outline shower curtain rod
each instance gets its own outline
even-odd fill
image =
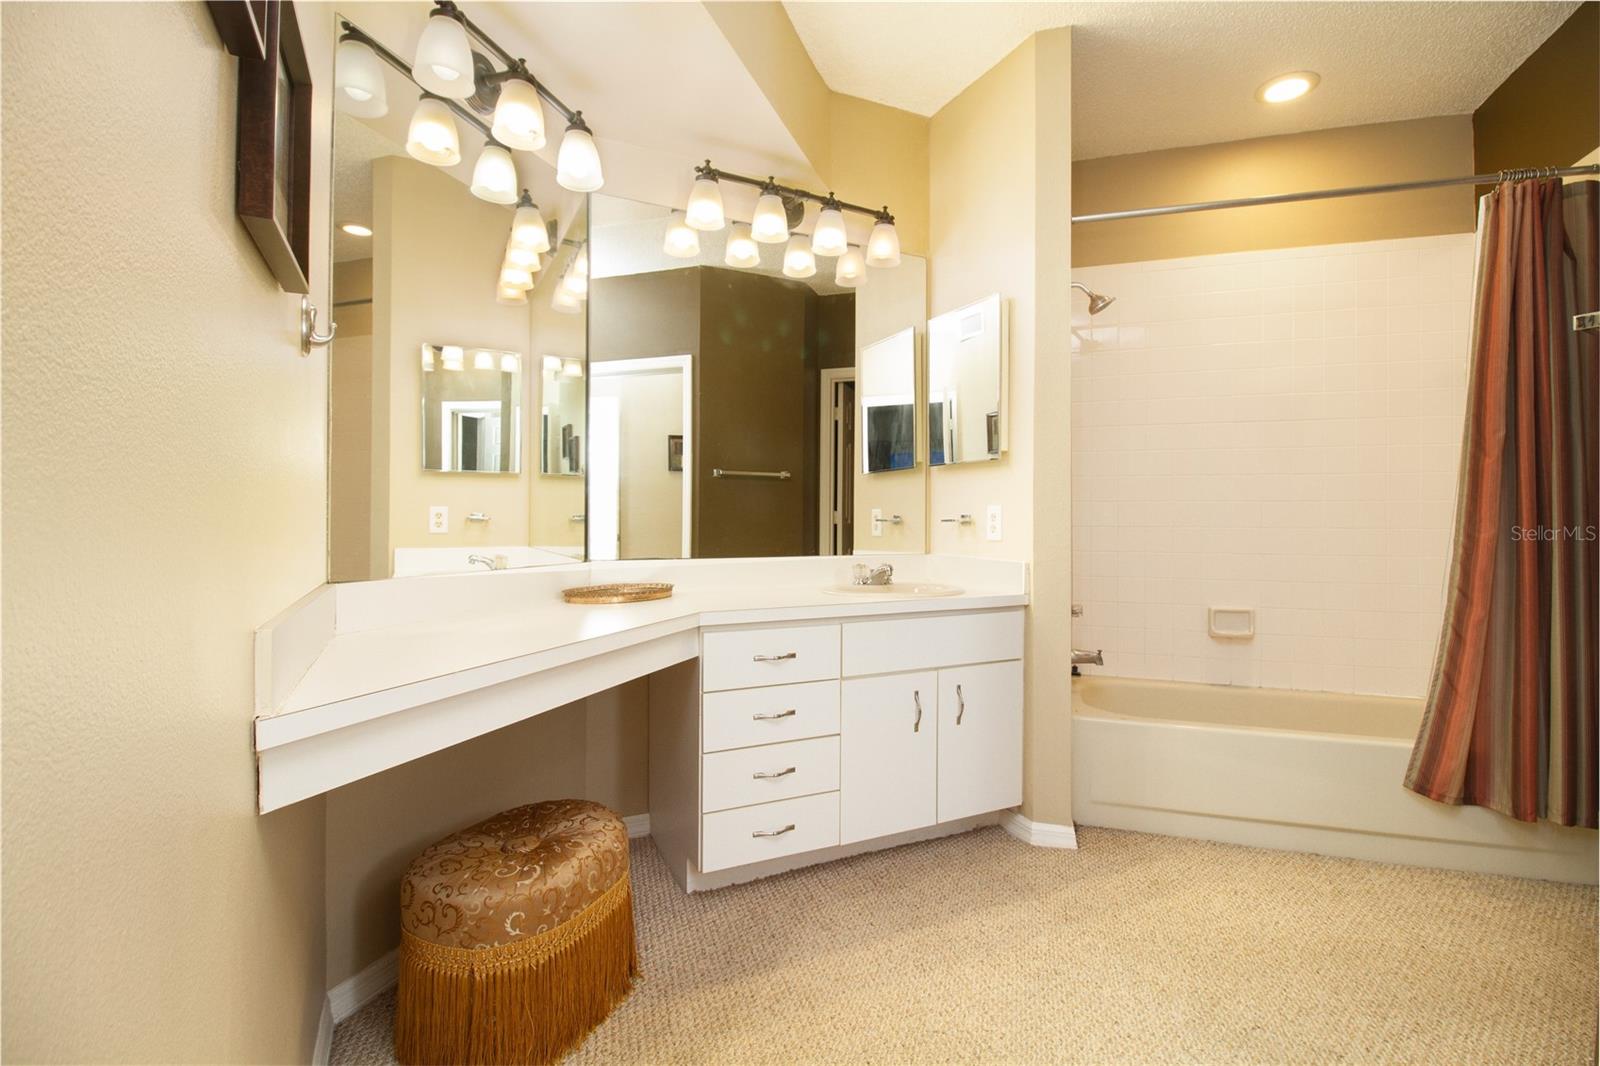
[[[1496,173],[1388,184],[1360,186],[1175,205],[1073,216],[1071,221],[1075,224],[1151,217],[1244,207],[1258,206],[1407,191],[1458,185],[1490,185],[1509,180],[1521,180],[1529,178],[1586,175],[1600,175],[1600,163],[1582,166],[1531,168],[1500,171]]]

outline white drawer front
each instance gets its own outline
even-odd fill
[[[702,660],[703,692],[831,679],[839,676],[840,654],[840,629],[838,624],[708,632],[703,635]]]
[[[843,627],[843,673],[844,677],[910,671],[966,664],[1021,659],[1024,639],[1023,610],[1013,609],[1001,611],[912,618],[901,618],[845,623]]]
[[[839,793],[832,792],[705,815],[702,819],[702,872],[710,872],[833,846],[839,843]]]
[[[837,790],[839,786],[839,739],[833,736],[713,753],[702,756],[702,811],[708,812]]]
[[[839,730],[839,682],[830,680],[803,684],[707,693],[703,698],[702,751],[709,752],[836,734]]]

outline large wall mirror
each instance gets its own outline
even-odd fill
[[[668,232],[683,216],[665,207],[595,193],[591,198],[588,395],[584,464],[588,482],[588,555],[593,559],[741,557],[924,551],[925,545],[925,458],[916,353],[925,313],[925,263],[906,255],[898,268],[868,269],[866,283],[851,287],[836,280],[834,259],[818,258],[808,277],[784,276],[784,244],[758,244],[730,267],[726,230],[697,233],[694,246],[669,246]]]
[[[928,373],[927,414],[930,466],[997,460],[1008,447],[1005,405],[1008,337],[1004,303],[998,293],[928,320]]]
[[[559,188],[554,179],[554,149],[513,153],[519,185],[539,207],[549,248],[532,256],[531,288],[500,289],[516,207],[477,198],[469,188],[482,132],[457,116],[460,163],[434,166],[407,153],[408,128],[419,92],[400,75],[384,66],[387,113],[368,118],[337,110],[333,126],[334,318],[338,327],[330,358],[330,581],[571,562],[585,557],[585,474],[590,464],[586,330],[588,198]],[[462,102],[487,122],[489,113],[475,100]],[[360,27],[364,8],[356,4],[345,13]],[[362,27],[381,39],[387,27]]]

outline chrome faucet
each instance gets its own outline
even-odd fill
[[[864,564],[856,564],[853,568],[853,583],[862,586],[887,586],[892,584],[893,569],[892,565],[884,564],[870,569]]]
[[[1092,652],[1073,648],[1071,654],[1071,662],[1072,666],[1087,665],[1103,666],[1103,651],[1098,649]]]
[[[468,565],[484,565],[487,569],[492,570],[501,569],[494,558],[479,554],[470,554],[467,559]]]

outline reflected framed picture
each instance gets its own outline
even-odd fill
[[[264,53],[242,55],[239,61],[237,113],[236,212],[283,290],[296,293],[309,293],[309,264],[312,86],[310,72],[292,1],[262,0]],[[240,4],[255,9],[256,4]]]
[[[672,472],[683,472],[683,435],[669,435],[667,443],[667,471]]]

